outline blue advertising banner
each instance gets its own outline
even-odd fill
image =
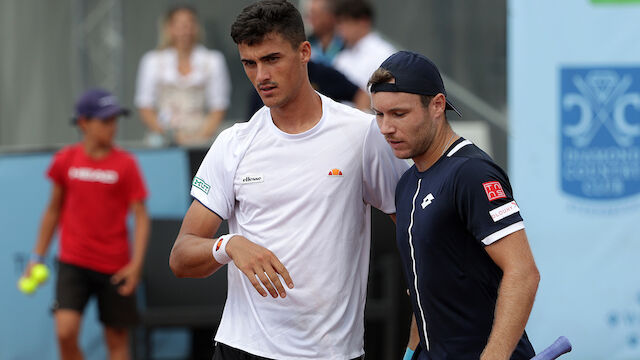
[[[527,234],[542,277],[536,300],[527,328],[534,347],[539,351],[561,335],[568,336],[575,348],[561,359],[640,359],[640,172],[640,20],[640,4],[636,1],[541,0],[537,1],[509,0],[508,16],[509,175],[525,222]]]

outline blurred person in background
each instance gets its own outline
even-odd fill
[[[337,19],[337,32],[344,40],[346,48],[337,54],[332,65],[343,74],[351,81],[366,91],[368,82],[371,75],[387,57],[395,52],[394,46],[385,40],[373,30],[374,14],[374,7],[366,0],[335,0],[335,12]]]
[[[331,66],[335,57],[344,47],[344,42],[341,37],[336,34],[336,19],[334,5],[334,0],[309,0],[306,20],[311,29],[311,34],[308,38],[312,48],[311,61],[325,65]]]
[[[161,43],[158,49],[146,53],[141,59],[138,71],[135,99],[135,103],[142,119],[149,131],[147,141],[149,145],[158,146],[167,144],[190,145],[200,145],[210,142],[222,121],[230,101],[231,86],[228,71],[223,54],[219,51],[208,49],[200,44],[203,34],[195,9],[189,6],[180,5],[170,9],[165,16],[163,25]]]
[[[24,275],[28,277],[34,265],[43,262],[56,229],[60,224],[60,241],[54,302],[53,307],[59,351],[62,359],[83,359],[78,340],[84,308],[91,297],[96,296],[100,320],[104,327],[104,335],[110,360],[130,359],[129,330],[138,320],[135,290],[140,280],[148,240],[149,220],[144,202],[147,192],[141,173],[133,156],[113,144],[118,117],[129,113],[119,105],[115,96],[104,90],[96,89],[85,92],[77,101],[74,122],[82,134],[81,142],[66,147],[56,153],[47,173],[52,182],[50,199],[43,215],[36,244]],[[127,224],[127,216],[131,212],[135,221],[133,252],[130,252]]]

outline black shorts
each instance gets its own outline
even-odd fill
[[[74,310],[82,313],[91,296],[96,295],[100,321],[106,326],[117,328],[130,327],[138,322],[138,311],[135,293],[128,296],[122,296],[117,291],[117,285],[111,284],[111,275],[98,272],[59,261],[56,285],[56,291],[54,303],[51,310],[64,309]]]
[[[229,346],[222,343],[217,342],[215,348],[214,356],[212,360],[274,360],[254,355],[238,349]],[[364,359],[364,354],[363,356],[362,356],[352,360],[357,360]]]

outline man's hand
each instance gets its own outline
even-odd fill
[[[118,284],[118,293],[123,296],[127,296],[132,294],[138,284],[140,280],[141,270],[141,266],[131,263],[129,263],[113,275],[111,279],[112,284]]]
[[[267,294],[260,282],[264,285],[273,298],[277,298],[278,294],[283,298],[286,298],[286,293],[278,275],[280,275],[287,284],[290,289],[294,287],[292,280],[287,270],[277,257],[270,251],[263,247],[252,242],[244,237],[239,235],[234,235],[228,242],[226,246],[226,252],[232,258],[234,263],[247,277],[254,287],[265,298]]]

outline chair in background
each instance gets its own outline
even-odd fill
[[[181,327],[190,328],[194,337],[203,333],[207,336],[211,336],[219,324],[226,298],[227,280],[225,267],[206,279],[177,279],[169,267],[168,261],[171,250],[181,224],[181,219],[152,219],[152,229],[141,282],[141,292],[140,327],[144,346],[140,350],[134,340],[134,358],[150,359],[153,352],[151,340],[151,335],[154,329],[174,327]],[[195,351],[213,350],[210,337],[205,350],[202,346],[192,346],[192,358],[201,358]],[[228,232],[227,222],[223,222],[219,230],[220,235]]]

